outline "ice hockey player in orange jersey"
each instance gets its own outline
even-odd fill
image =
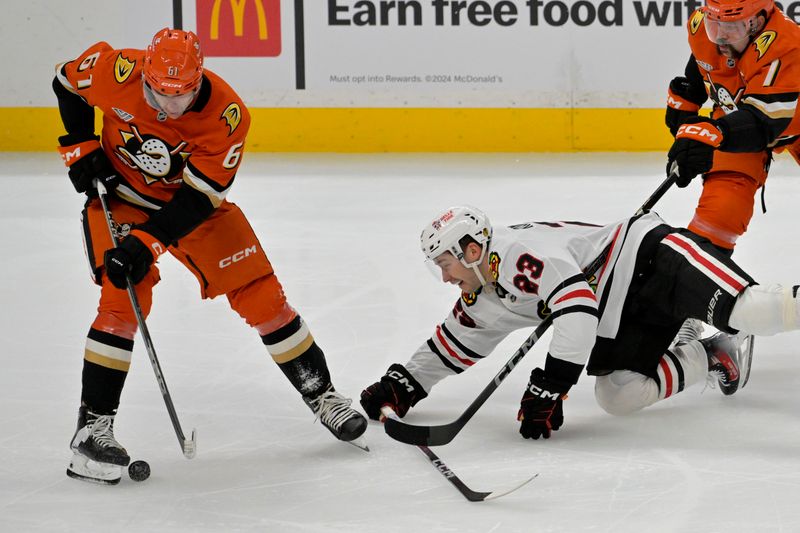
[[[366,428],[366,418],[350,407],[351,402],[334,389],[324,355],[299,314],[290,305],[267,257],[241,209],[225,199],[239,168],[250,123],[250,113],[234,90],[215,74],[204,67],[200,42],[194,33],[166,28],[158,32],[146,50],[113,48],[105,42],[95,44],[75,59],[57,66],[53,84],[66,134],[59,138],[59,149],[75,189],[88,196],[82,215],[85,247],[93,279],[102,288],[97,314],[87,334],[82,375],[82,391],[77,430],[71,442],[73,458],[67,471],[68,476],[109,484],[117,483],[130,456],[114,437],[113,426],[131,359],[137,322],[126,291],[126,275],[131,277],[145,317],[151,309],[153,288],[160,279],[155,261],[168,251],[197,278],[203,299],[224,295],[232,307],[261,337],[269,353],[323,425],[342,441],[359,440]],[[109,205],[120,246],[114,249],[94,182],[100,181],[109,192]],[[94,132],[94,108],[103,112],[101,138]]]
[[[685,187],[698,173],[703,175],[703,190],[693,218],[688,226],[691,231],[707,238],[720,248],[732,252],[738,237],[745,233],[753,212],[754,197],[758,189],[764,186],[773,152],[789,151],[800,164],[800,118],[797,111],[797,102],[800,91],[800,27],[776,7],[773,0],[707,0],[706,6],[694,12],[687,25],[691,56],[685,70],[685,76],[674,78],[670,84],[665,123],[676,138],[668,154],[668,174],[674,163],[679,171],[678,186]],[[698,111],[708,98],[714,102],[711,118],[698,116]]]

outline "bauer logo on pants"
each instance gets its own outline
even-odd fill
[[[271,57],[279,56],[281,52],[281,35],[280,0],[196,0],[197,32],[205,56],[230,57],[242,57],[246,56]]]

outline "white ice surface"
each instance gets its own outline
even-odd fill
[[[416,449],[390,440],[376,422],[368,428],[369,454],[335,441],[317,422],[268,356],[258,337],[229,309],[224,298],[201,302],[194,278],[170,257],[164,257],[149,327],[184,430],[198,428],[198,455],[191,461],[182,457],[142,343],[137,342],[115,432],[134,458],[148,460],[154,474],[143,484],[125,478],[116,488],[91,485],[65,477],[79,397],[83,345],[99,292],[89,281],[78,221],[82,198],[75,194],[56,155],[13,154],[0,156],[5,203],[0,213],[0,335],[0,532],[100,531],[439,532],[800,532],[800,358],[800,333],[758,339],[750,385],[731,398],[698,386],[634,416],[614,419],[594,404],[592,379],[584,376],[566,401],[566,425],[548,441],[525,441],[517,434],[516,410],[530,370],[543,361],[549,336],[535,347],[450,445],[434,449],[464,481],[477,490],[496,490],[538,472],[539,478],[514,494],[493,502],[467,503]],[[292,304],[301,311],[326,355],[338,389],[355,398],[393,362],[404,362],[450,309],[458,294],[429,275],[418,249],[419,230],[437,211],[452,204],[471,203],[484,209],[495,223],[566,219],[606,222],[629,216],[662,180],[663,154],[564,155],[473,156],[248,156],[229,198],[243,207],[261,239]],[[768,215],[757,212],[735,255],[739,263],[761,282],[800,283],[798,240],[800,183],[794,162],[778,159],[767,187]],[[525,330],[508,338],[495,354],[469,372],[442,382],[408,417],[415,423],[445,423],[457,418],[526,336]],[[687,190],[672,189],[656,208],[674,226],[688,223],[700,188],[696,182]]]

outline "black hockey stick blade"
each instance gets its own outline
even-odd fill
[[[447,424],[435,426],[424,426],[409,424],[398,420],[388,419],[384,424],[384,429],[387,435],[400,442],[407,444],[419,446],[440,446],[449,443],[457,434],[463,425],[461,418]]]

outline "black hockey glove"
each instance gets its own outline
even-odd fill
[[[528,386],[522,398],[517,418],[521,423],[519,432],[526,439],[530,438],[537,439],[541,437],[546,439],[551,436],[551,432],[559,429],[563,423],[562,401],[567,398],[566,394],[571,385],[567,383],[547,378],[544,371],[540,368],[535,368],[532,372]]]
[[[402,364],[392,364],[384,376],[377,382],[367,387],[361,394],[360,402],[367,415],[374,420],[379,420],[381,415],[381,407],[390,406],[399,417],[405,416],[410,408],[429,395]]]
[[[693,87],[687,77],[676,77],[670,82],[669,89],[669,93],[665,116],[665,124],[669,129],[671,134],[675,136],[679,127],[688,120],[698,115],[698,111],[707,98],[707,94],[704,86],[697,87]]]
[[[101,181],[108,190],[113,190],[119,184],[119,177],[111,162],[104,152],[99,142],[99,138],[95,136],[90,139],[77,142],[69,135],[58,138],[61,144],[59,150],[65,163],[69,168],[68,175],[76,191],[80,193],[85,193],[90,197],[96,196],[97,192],[94,183],[95,179]]]
[[[696,175],[708,172],[712,168],[714,152],[723,142],[723,134],[714,120],[699,116],[688,120],[678,128],[675,140],[668,154],[668,161],[666,171],[668,176],[673,173],[673,169],[678,169],[675,182],[678,187],[686,187]]]
[[[149,234],[141,230],[134,230],[115,248],[108,249],[104,255],[104,262],[106,274],[113,285],[120,289],[125,289],[127,285],[126,275],[130,274],[134,286],[142,281],[156,258],[167,249],[160,242]]]

